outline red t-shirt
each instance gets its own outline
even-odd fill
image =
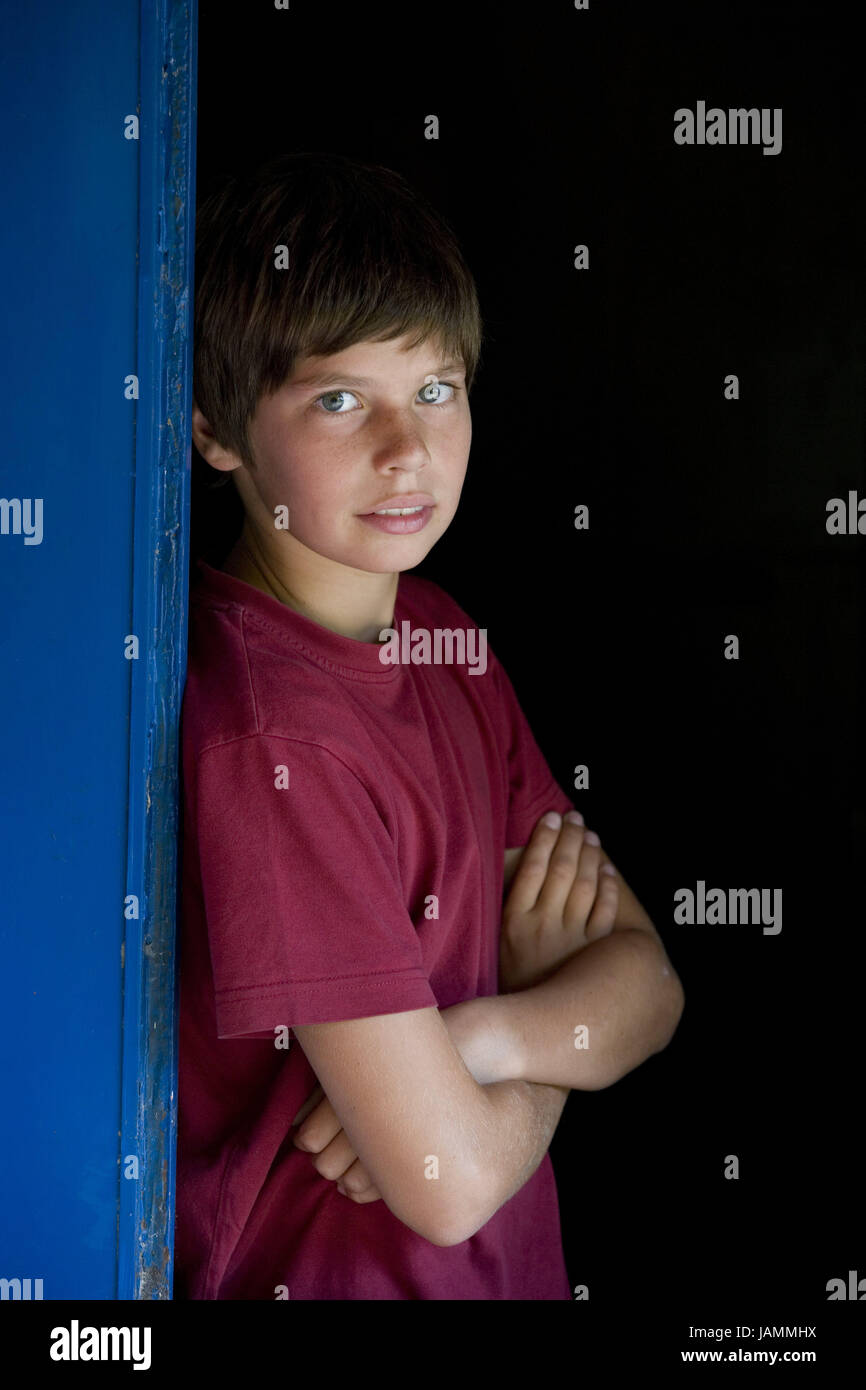
[[[439,1299],[569,1299],[554,1174],[548,1154],[529,1181],[470,1239],[450,1248],[436,1246],[403,1224],[381,1200],[360,1206],[338,1192],[291,1143],[291,1121],[318,1081],[292,1034],[287,1051],[276,1046],[277,1029],[451,1004],[497,993],[504,849],[524,845],[543,812],[573,808],[546,765],[505,673],[488,646],[484,674],[480,642],[435,664],[382,664],[379,645],[337,635],[249,585],[200,561],[191,591],[188,666],[182,713],[184,815],[180,987],[175,1297],[197,1299],[277,1299],[280,1285],[296,1300]],[[400,576],[393,628],[471,630],[476,625],[440,587],[417,576]],[[430,894],[438,896],[438,917],[425,915]]]

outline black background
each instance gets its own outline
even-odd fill
[[[291,8],[201,6],[198,95],[198,198],[217,176],[288,150],[336,151],[399,170],[452,222],[478,284],[486,330],[482,367],[472,392],[473,444],[461,505],[450,529],[417,571],[439,582],[489,634],[551,767],[655,921],[686,990],[686,1011],[671,1045],[609,1090],[572,1095],[552,1146],[570,1282],[589,1284],[591,1305],[706,1309],[706,1321],[750,1308],[781,1309],[788,1324],[826,1308],[826,1280],[866,1266],[858,1187],[862,1044],[864,579],[865,536],[828,536],[826,502],[866,488],[864,464],[864,143],[862,53],[838,6],[751,4],[533,6],[291,3]],[[710,886],[783,889],[783,930],[673,924],[673,893],[702,879]],[[708,106],[783,108],[782,152],[764,156],[760,146],[676,146],[673,111]],[[193,554],[202,553],[203,504],[193,498]],[[588,763],[591,790],[574,792],[572,769]],[[573,269],[575,244],[589,245],[590,271]],[[590,531],[573,529],[576,504],[590,506]],[[726,374],[739,375],[740,400],[723,399]],[[726,635],[739,635],[740,660],[723,659]],[[427,114],[440,117],[439,141],[423,138]],[[740,1157],[739,1181],[723,1177],[728,1154]]]

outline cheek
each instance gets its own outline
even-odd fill
[[[461,483],[465,476],[468,466],[472,435],[471,422],[469,422],[458,433],[454,438],[452,447],[453,469],[453,474]]]
[[[467,415],[461,422],[454,441],[455,451],[462,454],[466,463],[468,463],[468,456],[472,435],[472,424],[471,417]]]
[[[269,484],[267,497],[272,508],[278,505],[287,505],[297,513],[306,512],[316,504],[317,495],[323,494],[326,490],[327,473],[324,462],[295,442],[289,450],[284,442],[275,437],[268,461]]]
[[[335,465],[335,459],[324,457],[315,460],[307,457],[302,466],[292,473],[290,489],[296,518],[310,527],[327,526],[348,507],[352,494],[348,479]]]

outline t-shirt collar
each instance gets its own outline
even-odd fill
[[[337,667],[350,672],[363,672],[369,677],[389,681],[399,677],[400,665],[381,662],[380,653],[384,644],[364,642],[332,631],[259,589],[198,559],[195,563],[197,574],[190,598],[212,596],[242,607],[256,620],[281,634],[313,660],[329,668]],[[398,612],[401,607],[400,582],[395,602],[394,625],[399,630]]]

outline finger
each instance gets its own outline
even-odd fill
[[[293,1136],[293,1141],[296,1147],[306,1152],[319,1153],[341,1132],[342,1125],[326,1096],[321,1101],[302,1123]]]
[[[338,1190],[349,1199],[359,1204],[363,1204],[374,1201],[382,1200],[381,1194],[376,1187],[372,1185],[361,1193],[349,1192],[341,1189],[338,1183]]]
[[[582,822],[572,821],[565,817],[557,842],[550,856],[546,877],[536,904],[536,909],[545,916],[553,917],[559,922],[579,869],[585,832]]]
[[[321,1100],[325,1096],[321,1085],[317,1085],[311,1094],[300,1108],[292,1122],[292,1127],[300,1125],[306,1117]]]
[[[377,1200],[381,1199],[381,1194],[372,1181],[369,1174],[359,1158],[354,1162],[339,1180],[338,1186],[345,1191],[346,1195],[359,1202]]]
[[[550,856],[559,837],[562,819],[558,812],[549,812],[538,821],[523,852],[503,910],[503,919],[508,912],[525,913],[534,908],[540,891],[545,880]],[[549,816],[552,823],[546,824]]]
[[[341,1180],[357,1161],[357,1155],[344,1131],[340,1129],[335,1137],[319,1151],[311,1154],[312,1165],[320,1175],[330,1181]]]
[[[564,928],[569,930],[586,927],[598,890],[598,870],[600,866],[602,855],[599,838],[595,832],[586,830],[583,837],[580,854],[579,866],[562,913],[562,923]]]
[[[598,877],[598,890],[592,911],[587,922],[585,935],[588,942],[608,936],[613,929],[619,905],[619,882],[612,865],[606,864],[601,866]]]

